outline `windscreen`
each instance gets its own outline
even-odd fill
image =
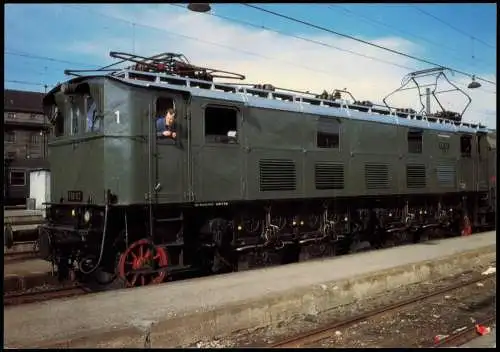
[[[94,84],[82,83],[80,84],[71,84],[63,86],[60,90],[47,97],[44,101],[46,112],[50,120],[54,127],[54,135],[56,138],[61,137],[84,135],[90,133],[97,134],[102,133],[104,128],[103,119],[103,98],[102,85]]]

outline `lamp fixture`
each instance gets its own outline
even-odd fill
[[[481,87],[481,84],[475,80],[475,74],[474,76],[473,74],[471,83],[469,83],[468,88],[471,89],[475,89]]]
[[[208,3],[189,3],[187,7],[190,11],[203,13],[208,12],[211,10],[210,4]]]

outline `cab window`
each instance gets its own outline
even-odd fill
[[[85,97],[85,128],[85,132],[102,132],[103,128],[103,120],[100,113],[97,108],[97,104],[91,95]]]
[[[413,130],[408,131],[407,135],[408,153],[417,154],[421,154],[423,149],[423,131],[421,130],[415,130],[411,129]]]
[[[81,108],[79,105],[81,99],[78,97],[70,97],[70,105],[71,103],[70,111],[71,131],[71,135],[78,135],[79,131],[79,125],[82,118],[83,117],[81,113]]]
[[[208,106],[205,108],[204,121],[204,129],[205,141],[211,143],[218,143],[231,144],[238,143],[237,126],[238,123],[237,118],[238,112],[235,108],[218,106]]]
[[[339,149],[340,145],[340,123],[337,119],[331,118],[319,118],[317,126],[316,141],[317,148]]]
[[[157,99],[156,104],[156,112],[154,116],[155,129],[157,138],[163,140],[168,140],[175,141],[179,138],[178,133],[178,119],[176,107],[175,102],[172,98],[166,98],[162,97]]]
[[[86,132],[93,133],[102,133],[104,130],[104,95],[103,86],[99,84],[94,84],[89,86],[85,93],[83,103],[85,110],[85,120]]]
[[[462,158],[470,158],[472,153],[472,136],[470,135],[462,135],[460,138],[460,150]]]
[[[50,118],[51,121],[53,121],[54,125],[53,131],[56,138],[61,136],[64,135],[64,119],[63,115],[59,109],[57,105],[54,105],[51,111]]]
[[[103,85],[82,83],[76,86],[72,86],[66,93],[58,92],[51,98],[51,107],[48,115],[54,127],[54,133],[56,137],[66,136],[75,136],[90,133],[103,132],[104,128],[103,117]]]

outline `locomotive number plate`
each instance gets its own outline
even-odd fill
[[[83,199],[83,192],[81,191],[68,191],[68,201],[71,202],[81,202]]]

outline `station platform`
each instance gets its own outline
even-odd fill
[[[4,208],[4,244],[11,243],[9,244],[37,239],[38,233],[38,226],[45,222],[42,210],[31,210],[23,209],[5,210]],[[12,233],[6,237],[6,227],[7,225],[11,227]]]
[[[29,275],[46,273],[51,272],[52,268],[51,264],[45,260],[39,259],[33,259],[29,260],[9,263],[4,263],[4,280],[10,276],[24,276]]]
[[[274,321],[279,321],[298,314],[315,314],[405,285],[452,276],[466,271],[474,265],[490,263],[496,259],[496,232],[489,232],[465,237],[429,241],[424,243],[256,270],[182,281],[153,286],[97,293],[78,297],[4,308],[4,345],[10,348],[39,348],[54,347],[99,348],[110,347],[115,348],[174,347],[209,337],[267,325]]]
[[[18,224],[22,224],[34,222],[43,222],[44,220],[43,216],[43,212],[40,210],[15,209],[13,210],[4,210],[4,223]]]
[[[4,217],[28,216],[42,216],[42,212],[41,210],[33,209],[4,209]]]

